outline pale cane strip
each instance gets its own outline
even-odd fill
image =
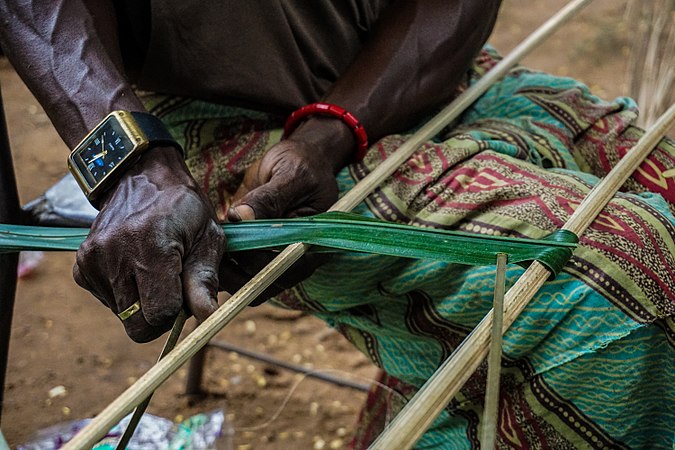
[[[117,443],[116,450],[125,450],[141,420],[144,413],[152,398],[153,392],[140,403],[135,409],[119,442]],[[170,332],[166,342],[159,356],[159,360],[166,356],[176,345],[188,316],[185,310],[181,309]]]
[[[505,276],[507,260],[507,254],[501,253],[497,255],[495,282],[493,303],[494,319],[491,334],[491,342],[488,360],[488,370],[486,384],[485,401],[480,442],[482,447],[486,449],[493,449],[496,438],[496,429],[498,422],[498,412],[502,347],[502,336],[504,309],[505,283]]]
[[[66,450],[91,448],[122,418],[136,405],[149,395],[196,353],[243,309],[304,254],[308,246],[298,243],[286,247],[283,251],[206,320],[197,327],[166,356],[110,404],[70,441],[61,448]],[[388,177],[422,145],[455,119],[492,85],[558,28],[592,0],[576,0],[571,2],[528,37],[498,64],[414,134],[393,154],[384,161],[332,207],[330,211],[349,211],[365,199],[367,195]]]
[[[487,354],[490,341],[490,331],[493,320],[493,311],[491,310],[392,421],[369,449],[377,449],[386,450],[394,448],[402,450],[411,448],[442,410],[456,394]],[[639,166],[675,122],[675,104],[673,104],[609,173],[595,186],[562,228],[580,235],[584,232],[627,179]],[[523,274],[507,293],[505,299],[504,332],[511,325],[550,275],[549,271],[541,264],[535,261]]]

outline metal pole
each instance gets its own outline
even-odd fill
[[[185,394],[191,396],[197,396],[203,394],[202,385],[203,375],[207,350],[209,346],[213,345],[212,342],[205,346],[190,359],[188,372],[186,381]]]
[[[245,357],[287,369],[298,373],[343,387],[347,387],[353,389],[364,392],[369,392],[370,385],[353,381],[321,372],[321,370],[309,369],[299,365],[290,363],[273,357],[269,355],[253,351],[224,342],[220,341],[210,341],[209,346],[225,351],[235,352]]]
[[[4,386],[7,367],[16,284],[18,260],[18,253],[0,254],[0,418],[1,418],[4,395]],[[9,143],[1,92],[0,93],[0,223],[19,224],[21,213]]]

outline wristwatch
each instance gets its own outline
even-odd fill
[[[151,114],[143,112],[130,112],[121,110],[112,112],[97,125],[75,148],[70,154],[68,160],[69,169],[92,205],[97,206],[97,198],[119,179],[126,169],[138,160],[144,151],[157,146],[169,146],[177,148],[183,154],[181,146],[174,140],[169,132],[159,119]]]

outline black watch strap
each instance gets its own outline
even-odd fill
[[[144,112],[130,112],[139,127],[146,136],[152,147],[159,146],[171,146],[176,148],[182,153],[184,158],[186,157],[184,149],[175,140],[161,120],[152,114]]]

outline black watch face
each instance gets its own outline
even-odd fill
[[[96,133],[91,136],[89,140],[83,143],[79,156],[81,158],[82,166],[86,167],[86,171],[94,185],[98,183],[115,167],[116,167],[133,148],[133,144],[122,129],[116,119],[111,118],[102,125]]]

